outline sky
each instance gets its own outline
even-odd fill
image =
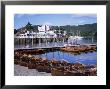
[[[88,24],[97,23],[97,15],[95,14],[15,14],[14,17],[14,27],[15,29],[19,29],[19,28],[23,27],[29,22],[33,25],[42,25],[44,24],[56,26],[73,25],[79,25]]]

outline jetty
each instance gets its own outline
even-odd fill
[[[23,50],[28,49],[47,49],[51,48],[49,49],[54,48],[60,48],[69,47],[78,46],[76,47],[81,46],[80,44],[76,45],[68,45],[68,43],[65,47],[65,45],[57,45],[47,46],[49,45],[45,46],[35,46],[31,47],[33,46],[28,47],[24,46],[26,47],[15,47],[14,50],[25,49]],[[83,44],[81,45],[88,46],[97,46],[97,44]]]

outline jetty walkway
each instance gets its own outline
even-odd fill
[[[98,44],[83,44],[79,45],[80,44],[76,45],[62,45],[58,46],[60,45],[50,46],[38,46],[30,47],[32,46],[26,47],[27,46],[21,47],[15,47],[14,50],[16,50],[23,49],[21,50],[25,49],[24,50],[28,49],[32,50],[30,49],[49,49],[54,48],[52,49],[57,48],[62,48],[66,47],[79,46],[83,45],[87,46],[91,46],[92,45],[96,46]]]

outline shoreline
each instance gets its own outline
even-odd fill
[[[18,71],[22,71],[22,69],[24,70],[23,72],[23,76],[26,73],[33,76],[37,76],[35,75],[38,74],[38,76],[42,76],[43,75],[40,73],[44,72],[44,75],[43,76],[49,76],[45,74],[48,73],[49,73],[53,76],[96,76],[97,74],[97,65],[86,65],[82,63],[78,62],[74,63],[71,63],[66,60],[65,59],[61,61],[56,59],[49,60],[46,58],[38,57],[34,57],[33,54],[40,54],[44,53],[48,51],[53,51],[54,49],[49,50],[47,49],[42,49],[26,50],[21,49],[19,50],[15,50],[14,53],[14,64],[20,65],[19,67],[18,65],[19,68],[17,68],[16,68],[17,66],[15,66],[15,76],[17,74],[22,76],[22,73],[20,72],[21,74],[16,73],[18,72]],[[91,45],[89,46],[85,45],[82,45],[78,46],[74,46],[61,48],[58,50],[62,51],[70,53],[70,52],[75,53],[79,53],[77,54],[88,52],[92,52],[97,50],[97,46],[95,45]],[[21,68],[20,67],[21,66],[27,67],[25,68]],[[18,69],[20,68],[20,69],[20,70]]]

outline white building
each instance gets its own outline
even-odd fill
[[[38,26],[38,30],[39,32],[37,34],[37,38],[56,38],[58,36],[53,32],[55,31],[50,30],[50,26],[48,25],[41,25],[43,26]]]
[[[40,32],[36,32],[30,31],[32,32],[28,31],[23,33],[18,35],[19,36],[15,36],[15,38],[56,38],[58,36],[53,32],[55,31],[50,30],[50,29],[49,25],[41,25],[43,26],[38,26],[38,31]]]
[[[46,32],[50,30],[50,27],[47,25],[41,25],[43,26],[38,26],[38,31],[41,32]]]
[[[24,32],[14,37],[17,38],[36,38],[36,33],[32,31],[30,32],[31,31],[28,31]]]

